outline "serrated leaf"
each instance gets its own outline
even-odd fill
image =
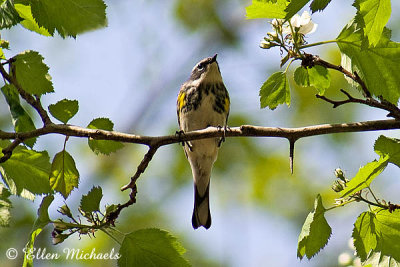
[[[12,207],[11,200],[10,202],[9,197],[11,194],[7,188],[1,183],[0,184],[0,226],[4,227],[9,226],[9,224],[11,216],[10,210]]]
[[[327,243],[331,235],[332,230],[325,218],[324,214],[326,210],[323,206],[321,196],[318,194],[315,200],[314,207],[314,211],[310,212],[305,221],[302,228],[298,241],[297,257],[301,259],[305,256],[309,259],[319,252]]]
[[[323,95],[326,89],[330,87],[330,76],[328,71],[327,68],[326,68],[322,66],[317,65],[310,68],[306,70],[308,70],[310,85],[317,89],[319,95]]]
[[[286,73],[282,72],[277,72],[272,74],[268,79],[262,86],[259,93],[260,97],[260,104],[261,108],[269,107],[271,110],[275,109],[279,105],[285,103],[290,107],[290,90],[288,80],[287,81]]]
[[[382,157],[388,157],[388,161],[400,167],[400,140],[393,138],[389,138],[382,135],[376,140],[376,141],[374,145],[374,149],[377,154]]]
[[[376,46],[380,39],[385,26],[389,20],[391,13],[391,0],[356,0],[354,4],[358,10],[358,14],[360,15],[363,21],[364,26],[363,28],[364,36],[368,38],[370,46]]]
[[[31,131],[36,129],[34,124],[28,113],[25,110],[20,104],[19,94],[18,93],[14,86],[10,84],[5,84],[1,89],[2,92],[9,106],[15,131],[18,132],[26,132]],[[31,138],[23,141],[25,144],[32,148],[36,141],[36,138]]]
[[[246,8],[246,15],[247,19],[270,18],[270,19],[277,18],[285,18],[286,14],[287,1],[285,0],[268,1],[264,0],[253,0],[251,5],[247,7]]]
[[[25,198],[33,200],[36,196],[34,195],[47,194],[51,192],[48,177],[49,177],[50,169],[49,157],[47,151],[39,152],[33,150],[29,150],[22,146],[17,146],[14,150],[10,159],[5,162],[0,164],[0,173],[4,181],[10,190],[11,193],[15,195],[19,195]],[[5,148],[6,142],[1,142],[0,144],[1,148]]]
[[[44,27],[40,27],[34,19],[32,15],[31,9],[30,5],[16,4],[15,3],[15,8],[19,15],[23,20],[20,23],[23,27],[29,30],[40,34],[46,36],[51,36],[51,34]]]
[[[100,202],[103,196],[101,187],[93,187],[89,192],[87,195],[82,195],[82,197],[80,203],[80,209],[86,213],[90,213],[95,211],[99,211],[99,208]]]
[[[363,262],[371,257],[369,264],[373,262],[380,264],[387,264],[389,258],[394,259],[397,264],[400,260],[400,256],[398,252],[400,251],[400,211],[396,210],[392,212],[378,208],[371,211],[363,212],[357,219],[355,223],[352,236],[354,239],[354,244],[357,254]],[[375,266],[393,266],[391,265],[372,265]]]
[[[387,256],[380,252],[371,252],[366,261],[362,263],[362,266],[365,267],[400,267],[400,262],[392,257],[393,256]]]
[[[38,52],[29,50],[21,53],[14,57],[15,61],[12,65],[14,70],[16,74],[16,78],[18,82],[27,93],[37,95],[41,95],[47,93],[54,92],[53,87],[50,76],[48,73],[49,69],[47,65],[43,63],[43,58]]]
[[[78,111],[79,109],[79,105],[77,100],[70,100],[64,99],[60,101],[59,101],[55,104],[50,104],[48,108],[52,116],[53,116],[60,121],[66,124]]]
[[[31,8],[33,17],[40,27],[41,26],[47,29],[52,36],[55,30],[64,38],[68,36],[76,37],[76,35],[107,26],[106,9],[105,3],[101,0],[43,0],[39,1],[31,1]]]
[[[310,8],[312,12],[313,13],[324,10],[331,1],[332,0],[313,0],[313,1],[310,6]]]
[[[19,23],[22,19],[17,12],[14,7],[14,2],[11,0],[4,0],[0,5],[0,29],[9,28]]]
[[[400,43],[391,41],[389,32],[384,30],[380,39],[376,46],[363,48],[363,43],[364,39],[362,29],[353,21],[344,28],[337,38],[337,43],[342,54],[342,66],[349,71],[356,72],[365,83],[369,91],[376,96],[381,96],[386,100],[396,105],[400,95],[400,77],[397,72],[400,68]]]
[[[51,167],[51,172],[49,177],[51,189],[61,193],[65,199],[66,199],[73,189],[78,187],[79,181],[79,173],[76,167],[75,162],[71,155],[65,150],[63,150],[55,155]]]
[[[33,255],[28,256],[31,251],[32,254],[34,248],[34,245],[36,237],[40,234],[43,229],[50,221],[50,219],[48,213],[48,209],[50,205],[54,199],[54,195],[49,195],[45,197],[44,197],[38,210],[38,217],[35,222],[32,229],[29,240],[25,247],[25,250],[23,266],[28,266],[33,267],[33,261],[34,257],[31,256]]]
[[[93,152],[97,154],[101,153],[102,154],[108,155],[114,152],[115,152],[123,147],[122,143],[110,140],[101,140],[89,139],[88,142],[89,146]],[[100,129],[110,131],[112,131],[114,125],[110,119],[106,118],[98,118],[91,121],[87,128],[92,129]]]
[[[346,184],[347,186],[341,193],[341,198],[346,196],[357,192],[369,186],[374,179],[385,169],[389,161],[389,157],[385,157],[380,157],[379,161],[375,161],[368,163],[364,166],[361,167],[355,177],[353,178]]]
[[[287,13],[285,17],[285,19],[289,19],[292,17],[304,7],[310,0],[297,0],[295,1],[290,1],[286,9],[285,10]]]
[[[143,229],[132,232],[126,235],[122,243],[119,253],[121,256],[118,260],[118,266],[122,267],[141,266],[191,266],[182,256],[184,254],[185,250],[175,237],[166,231],[154,228],[151,229]]]
[[[309,75],[308,72],[307,68],[300,66],[294,71],[293,78],[297,85],[304,87],[309,87],[310,85]]]

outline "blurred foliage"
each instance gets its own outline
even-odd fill
[[[232,1],[224,0],[206,0],[202,1],[192,0],[177,0],[175,2],[174,11],[175,17],[181,25],[191,32],[199,31],[201,33],[207,33],[217,38],[213,40],[217,40],[224,44],[233,44],[238,42],[239,29],[237,28],[238,22],[226,12],[226,5]]]

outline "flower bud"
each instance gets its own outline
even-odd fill
[[[333,184],[331,188],[336,192],[339,192],[343,190],[345,186],[343,182],[339,180],[335,180],[335,182]]]
[[[63,232],[62,231],[69,229],[66,224],[62,221],[60,220],[56,220],[58,221],[53,222],[53,226],[55,230]]]
[[[272,46],[271,42],[264,40],[262,42],[261,40],[260,47],[260,48],[267,49],[271,48]]]
[[[345,183],[349,182],[349,181],[346,177],[345,179],[344,172],[339,168],[337,168],[334,173],[335,173],[335,176],[340,179]]]
[[[72,215],[70,210],[68,206],[66,205],[64,205],[60,207],[58,211],[62,214],[70,218],[72,218]]]

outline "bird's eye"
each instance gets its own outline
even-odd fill
[[[199,70],[203,70],[204,69],[204,65],[205,64],[202,63],[198,64],[197,69]]]

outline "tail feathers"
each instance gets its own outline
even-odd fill
[[[211,217],[209,205],[209,183],[206,190],[203,196],[200,195],[195,184],[194,189],[195,195],[194,204],[194,208],[192,218],[192,225],[195,230],[201,226],[202,226],[207,229],[209,229],[211,225]]]

